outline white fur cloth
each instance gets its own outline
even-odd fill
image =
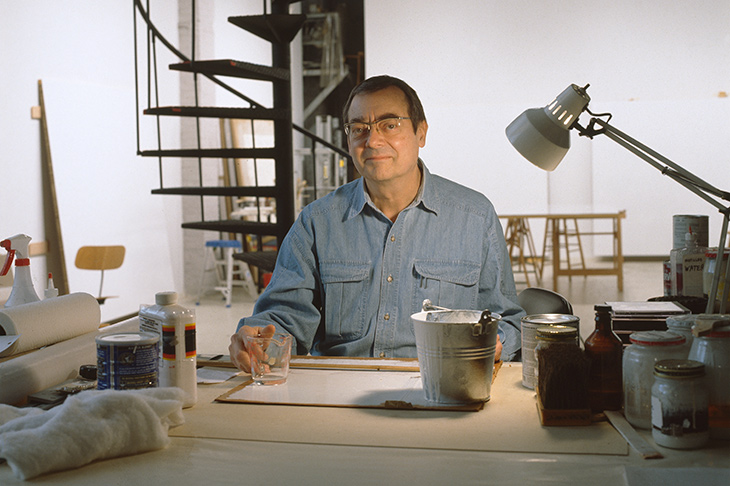
[[[168,428],[184,423],[182,408],[184,392],[178,388],[151,388],[136,390],[120,391],[106,390],[102,391],[88,390],[67,398],[63,404],[47,411],[35,408],[19,408],[0,404],[0,458],[5,458],[18,479],[26,480],[48,472],[76,468],[97,460],[133,454],[165,448],[169,443]]]

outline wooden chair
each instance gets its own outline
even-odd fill
[[[105,300],[114,296],[103,296],[102,291],[104,279],[104,271],[118,268],[123,264],[125,253],[125,247],[117,245],[115,246],[83,246],[78,250],[75,261],[75,266],[80,269],[101,271],[101,278],[97,300],[100,304],[104,304]]]

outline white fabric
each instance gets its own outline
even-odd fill
[[[48,472],[80,467],[95,460],[134,454],[164,448],[169,444],[168,428],[184,423],[182,411],[184,392],[178,388],[151,388],[138,390],[119,391],[107,390],[102,391],[90,390],[68,397],[63,404],[48,411],[35,411],[38,409],[20,409],[6,405],[0,405],[0,458],[6,459],[16,476],[21,479],[29,479]]]

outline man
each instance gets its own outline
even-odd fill
[[[272,280],[257,301],[252,317],[242,318],[229,348],[232,361],[238,368],[249,372],[250,364],[243,337],[247,335],[272,335],[277,329],[293,334],[297,354],[391,357],[417,357],[411,317],[428,297],[436,305],[453,309],[488,310],[502,315],[495,359],[520,359],[520,318],[525,312],[517,305],[515,287],[502,230],[491,203],[481,194],[430,173],[419,157],[419,149],[424,147],[428,127],[420,100],[414,90],[401,80],[386,75],[367,79],[353,90],[342,112],[349,150],[360,177],[305,207],[282,243]]]

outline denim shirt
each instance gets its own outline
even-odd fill
[[[436,305],[454,309],[489,310],[502,316],[498,332],[503,345],[502,360],[519,360],[522,309],[518,305],[511,267],[501,226],[491,203],[484,195],[429,172],[421,161],[423,175],[419,196],[392,221],[373,205],[360,177],[305,207],[280,246],[276,267],[269,284],[256,302],[252,317],[242,318],[237,327],[273,325],[295,336],[297,354],[372,357],[416,357],[415,337],[410,315],[421,311],[423,299],[429,299]]]

